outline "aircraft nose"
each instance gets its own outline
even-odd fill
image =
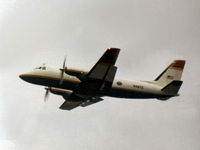
[[[28,82],[28,78],[27,74],[20,74],[19,77],[23,80]]]
[[[19,76],[23,81],[24,79],[24,74],[20,74]]]

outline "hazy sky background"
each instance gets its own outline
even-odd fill
[[[200,101],[199,97],[200,83],[200,14],[200,0],[194,0],[100,0],[12,0],[0,0],[0,83],[0,149],[5,150],[63,150],[67,149],[74,150],[123,150],[191,150],[200,150]],[[181,96],[164,102],[156,100],[132,100],[118,99],[106,97],[104,102],[84,108],[78,108],[71,111],[63,111],[58,108],[64,101],[61,96],[51,94],[47,104],[43,100],[45,91],[43,87],[29,84],[19,79],[18,75],[27,72],[44,63],[52,67],[61,67],[65,55],[67,55],[67,66],[89,70],[108,47],[120,47],[121,51],[117,62],[118,70],[116,77],[131,80],[152,80],[164,70],[166,66],[175,59],[186,59],[187,63],[183,75],[184,82],[180,91]]]

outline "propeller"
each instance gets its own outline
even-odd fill
[[[66,61],[66,56],[65,56],[63,64],[63,67],[59,70],[61,71],[61,75],[59,84],[60,86],[63,82],[64,73],[67,71],[67,67],[65,67]]]
[[[49,92],[51,88],[49,87],[44,89],[47,91],[45,92],[44,101],[46,102],[48,100],[49,96]]]

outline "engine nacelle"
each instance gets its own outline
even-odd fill
[[[86,79],[87,72],[76,70],[70,69],[66,69],[65,72],[66,74],[77,77],[78,79],[82,80]]]
[[[60,89],[58,88],[50,88],[50,92],[54,94],[63,96],[67,98],[68,96],[69,98],[72,93],[72,91]]]

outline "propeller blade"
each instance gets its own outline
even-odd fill
[[[44,100],[46,103],[47,99],[48,101],[49,95],[50,88],[45,88],[46,92],[45,93]]]
[[[63,69],[65,69],[66,57],[67,56],[65,56],[63,64]]]
[[[59,70],[61,70],[61,75],[59,84],[60,86],[63,82],[63,78],[64,74],[67,69],[67,67],[65,67],[66,61],[66,56],[65,56],[63,64],[63,68]]]

